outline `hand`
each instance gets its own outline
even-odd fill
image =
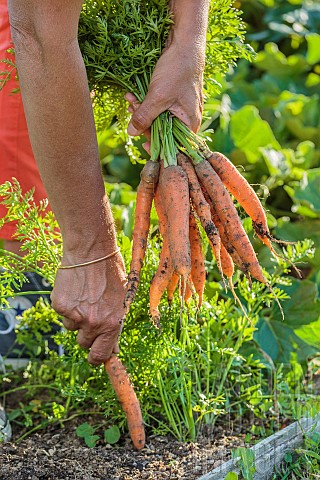
[[[124,318],[124,309],[123,305],[125,293],[126,275],[123,260],[120,253],[108,259],[94,264],[67,270],[58,270],[54,288],[51,295],[52,306],[58,313],[64,317],[63,324],[69,330],[78,331],[77,341],[82,348],[90,348],[88,359],[90,364],[99,365],[110,357],[112,353],[118,353],[118,339],[122,329]]]
[[[177,117],[196,133],[201,125],[203,100],[202,87],[204,60],[202,50],[195,47],[194,50],[190,49],[185,49],[176,43],[172,42],[163,52],[157,64],[152,77],[148,92],[144,100],[133,114],[128,129],[128,133],[133,136],[140,135],[148,129],[155,118],[163,112],[168,110]]]

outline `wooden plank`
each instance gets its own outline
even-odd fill
[[[316,417],[304,418],[299,421],[294,423],[263,440],[251,448],[255,455],[255,462],[256,472],[254,475],[254,480],[269,480],[275,468],[280,465],[286,453],[291,451],[303,444],[303,440],[304,434],[314,430],[320,433],[320,415]],[[223,480],[228,473],[233,471],[239,474],[240,470],[237,466],[237,459],[232,459],[199,478],[198,480]]]

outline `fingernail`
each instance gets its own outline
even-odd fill
[[[142,147],[148,152],[146,153],[150,154],[150,142],[148,141],[144,143],[143,142]]]

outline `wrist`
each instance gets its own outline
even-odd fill
[[[88,210],[80,219],[77,215],[78,222],[67,223],[62,230],[61,228],[63,243],[63,258],[73,262],[90,261],[109,254],[115,250],[117,246],[116,237],[116,232],[112,215],[107,198],[106,197],[98,209],[94,209],[91,213]]]

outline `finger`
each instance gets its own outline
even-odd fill
[[[94,337],[91,337],[86,334],[84,330],[80,329],[77,336],[77,342],[81,348],[87,349],[91,347],[93,343],[94,339]]]
[[[118,338],[118,334],[117,332],[110,336],[110,333],[106,334],[102,334],[97,337],[94,341],[91,347],[90,352],[88,356],[88,363],[95,365],[99,365],[107,360],[111,355],[117,343]]]
[[[149,91],[144,100],[141,104],[135,111],[132,116],[131,120],[128,127],[128,134],[132,136],[138,136],[144,133],[148,129],[149,129],[154,119],[161,113],[166,110],[166,107],[161,105],[161,102],[156,101],[154,95]]]
[[[112,353],[117,354],[121,353],[120,352],[119,345],[117,341],[113,349]]]
[[[63,320],[63,324],[66,329],[71,331],[75,331],[79,329],[79,324],[73,320],[66,317],[64,317]]]
[[[149,141],[142,145],[145,150],[150,154],[150,147],[151,133],[151,129],[148,129],[143,133]],[[133,113],[137,111],[137,110],[141,104],[138,102],[130,102],[130,100],[127,100],[131,103],[130,104],[128,108],[128,111],[133,114]],[[133,95],[132,96],[134,99],[137,98]]]
[[[132,93],[131,92],[127,92],[125,95],[125,99],[131,104],[137,103],[138,105],[139,103],[137,97]]]

